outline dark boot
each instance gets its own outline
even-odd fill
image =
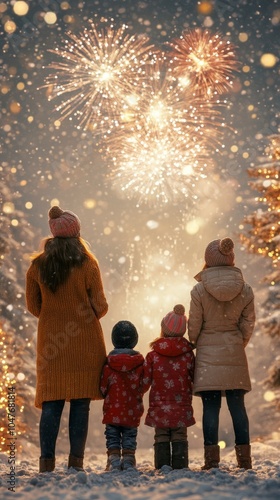
[[[76,457],[70,454],[68,460],[68,469],[71,467],[78,471],[84,471],[83,466],[83,458],[77,457]]]
[[[159,470],[162,466],[166,465],[170,466],[171,464],[171,460],[170,443],[168,442],[162,442],[158,443],[154,443],[154,456],[155,468]]]
[[[177,469],[188,468],[188,443],[184,441],[174,441],[176,442],[172,442],[172,467],[173,469]]]
[[[123,449],[122,452],[122,469],[125,470],[126,470],[130,468],[134,468],[136,467],[135,450],[129,449]]]
[[[235,448],[236,456],[239,469],[240,468],[248,469],[252,469],[251,454],[251,447],[248,443],[243,445],[236,445]]]
[[[120,449],[109,449],[107,452],[108,457],[105,471],[121,470],[121,460]]]
[[[204,457],[205,463],[203,467],[202,466],[202,470],[207,470],[213,468],[217,468],[219,467],[220,455],[220,450],[219,445],[209,445],[204,447]]]
[[[54,470],[55,466],[55,458],[40,458],[39,461],[39,471],[40,473],[47,472],[51,472]]]

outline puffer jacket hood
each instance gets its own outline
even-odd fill
[[[195,424],[192,405],[192,385],[194,374],[195,359],[192,347],[188,340],[182,337],[169,337],[156,339],[151,345],[152,349],[146,356],[144,365],[143,388],[145,392],[150,388],[149,397],[149,407],[145,420],[145,424],[152,427],[161,427],[165,428],[188,427]]]
[[[144,358],[140,352],[129,349],[115,349],[108,354],[106,365],[104,365],[101,379],[100,390],[104,397],[103,412],[103,424],[118,425],[129,427],[138,427],[144,411],[142,383]]]
[[[236,267],[230,266],[218,266],[216,267],[211,267],[204,270],[194,278],[198,281],[202,281],[206,291],[216,299],[220,301],[225,302],[233,300],[238,294],[240,294],[244,285],[244,281],[242,273],[240,269]]]
[[[152,344],[152,349],[159,354],[164,356],[173,357],[179,356],[185,354],[193,349],[190,343],[186,338],[180,337],[165,337],[155,340]]]
[[[122,372],[129,372],[135,369],[140,366],[144,363],[144,356],[136,351],[130,351],[130,353],[126,352],[121,352],[116,354],[116,350],[113,350],[114,354],[111,353],[108,355],[107,362],[110,368],[115,371]]]
[[[250,391],[251,385],[245,348],[249,341],[253,332],[255,321],[254,294],[250,285],[244,281],[241,271],[237,267],[225,266],[208,267],[201,272],[197,283],[191,291],[191,297],[188,326],[188,338],[196,347],[196,360],[194,382],[194,394],[198,395],[203,391],[221,391],[239,389]]]

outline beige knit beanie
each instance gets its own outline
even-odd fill
[[[234,248],[234,244],[230,237],[226,237],[226,238],[214,240],[207,245],[205,252],[205,262],[208,267],[223,266],[234,266],[235,255],[233,250]]]

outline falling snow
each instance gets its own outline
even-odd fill
[[[254,471],[240,471],[235,468],[232,429],[226,410],[222,408],[220,438],[224,445],[221,471],[200,472],[202,452],[201,407],[199,398],[195,398],[194,407],[197,424],[190,431],[190,471],[154,471],[152,453],[153,435],[141,423],[139,431],[138,469],[123,475],[104,473],[105,456],[100,404],[92,405],[88,442],[86,473],[67,473],[64,454],[68,446],[65,417],[58,446],[58,467],[54,474],[44,477],[37,474],[39,412],[34,408],[36,323],[25,310],[24,279],[31,253],[38,249],[41,239],[49,234],[47,212],[51,205],[57,204],[78,214],[82,222],[82,235],[90,244],[99,261],[109,305],[108,315],[102,321],[108,352],[111,348],[110,334],[114,323],[124,318],[134,322],[139,332],[138,348],[145,356],[150,341],[158,336],[162,317],[177,303],[184,304],[187,312],[194,275],[203,267],[204,250],[209,240],[230,236],[235,240],[236,262],[255,291],[258,319],[266,318],[268,309],[262,307],[270,291],[262,279],[271,271],[269,260],[262,256],[248,254],[239,239],[245,217],[258,209],[256,195],[249,186],[248,169],[258,164],[267,146],[267,137],[279,133],[279,6],[275,0],[222,0],[145,2],[136,0],[54,1],[42,0],[38,2],[0,2],[1,32],[1,145],[0,184],[1,188],[0,283],[1,326],[9,360],[4,372],[16,383],[18,420],[23,437],[18,439],[17,460],[17,498],[77,498],[118,500],[122,498],[177,498],[184,496],[197,500],[204,498],[275,498],[279,482],[279,424],[275,410],[270,409],[276,395],[264,385],[268,370],[276,355],[276,348],[258,324],[247,352],[253,389],[246,397],[252,439]],[[177,123],[168,114],[162,119],[157,138],[148,129],[150,141],[139,126],[151,119],[143,110],[159,92],[168,109],[176,104],[169,83],[155,81],[149,88],[150,98],[145,92],[141,118],[135,121],[130,109],[135,102],[130,95],[125,112],[126,126],[114,118],[108,127],[108,112],[98,104],[99,130],[93,121],[83,130],[80,113],[70,113],[63,119],[59,106],[63,104],[63,93],[51,99],[54,89],[46,84],[59,60],[58,53],[71,32],[76,39],[92,24],[101,28],[110,23],[116,30],[126,25],[127,35],[149,43],[164,55],[171,40],[182,41],[182,33],[205,32],[217,34],[233,48],[238,65],[225,79],[222,95],[216,95],[219,115],[210,115],[207,132],[211,132],[211,145],[207,144],[207,155],[197,158],[197,142],[182,135],[181,125],[186,116],[176,114]],[[2,489],[8,499],[6,479],[7,463],[4,453],[1,457]],[[193,112],[189,106],[188,118],[193,126],[199,104],[195,96]],[[163,107],[153,107],[152,117],[158,117]],[[150,196],[164,188],[168,196]],[[130,123],[138,133],[130,136]],[[181,76],[181,85],[186,85],[186,76]],[[191,60],[197,62],[197,54],[192,53]]]

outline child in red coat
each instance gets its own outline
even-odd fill
[[[192,347],[188,340],[183,337],[186,331],[187,321],[185,314],[185,309],[183,305],[176,305],[173,310],[164,317],[161,323],[161,337],[151,342],[152,351],[147,354],[144,365],[144,372],[143,387],[145,391],[151,387],[149,395],[149,407],[144,424],[155,428],[154,449],[155,468],[159,469],[164,465],[168,465],[175,469],[188,468],[188,452],[187,427],[195,424],[192,405],[192,389],[195,360]]]
[[[106,424],[105,430],[106,444],[108,459],[106,469],[107,471],[116,470],[124,470],[136,466],[135,453],[137,443],[136,439],[141,417],[144,411],[142,386],[143,368],[144,358],[139,352],[134,350],[138,340],[138,333],[134,325],[128,321],[120,321],[114,327],[112,331],[112,342],[115,348],[114,350],[110,352],[103,370],[100,389],[104,397],[103,412],[103,423]]]

